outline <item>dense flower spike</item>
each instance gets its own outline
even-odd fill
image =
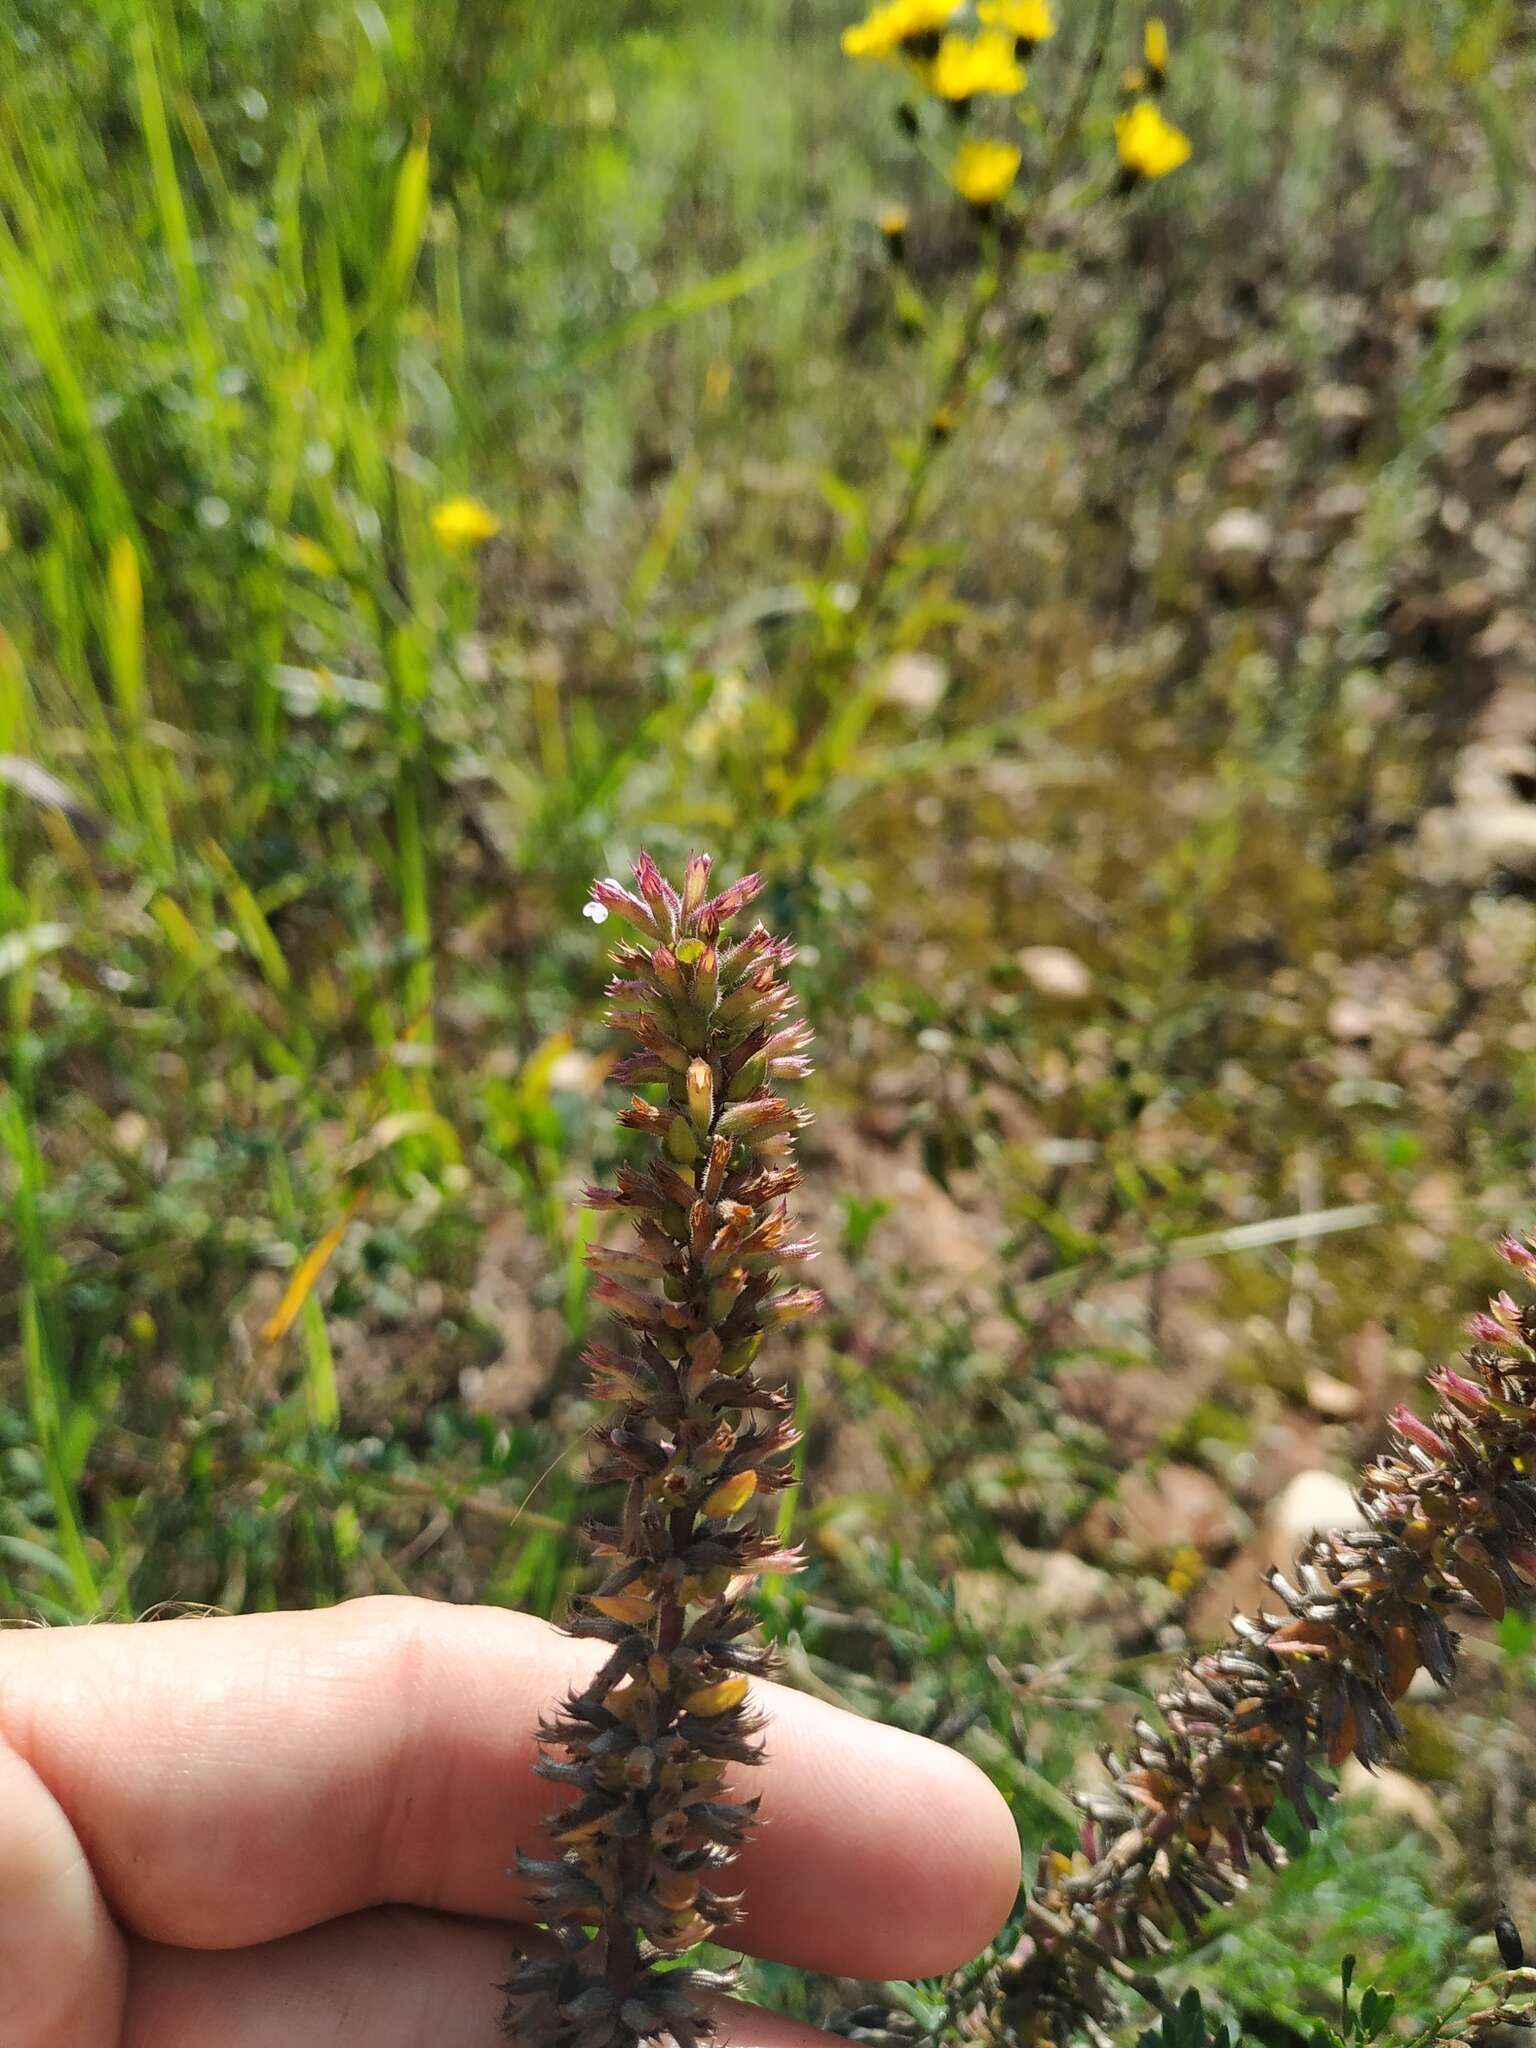
[[[1241,1886],[1253,1857],[1273,1865],[1279,1857],[1267,1831],[1278,1800],[1286,1799],[1308,1826],[1331,1789],[1315,1766],[1356,1756],[1369,1767],[1401,1736],[1394,1708],[1421,1667],[1442,1687],[1457,1674],[1457,1640],[1448,1619],[1460,1609],[1499,1618],[1509,1606],[1529,1604],[1536,1581],[1536,1311],[1502,1294],[1472,1324],[1465,1371],[1443,1366],[1429,1377],[1443,1406],[1428,1424],[1402,1408],[1390,1419],[1393,1447],[1360,1475],[1361,1528],[1311,1538],[1288,1575],[1267,1574],[1275,1605],[1253,1618],[1237,1615],[1225,1647],[1192,1660],[1159,1702],[1164,1726],[1139,1719],[1125,1760],[1108,1755],[1109,1783],[1078,1795],[1085,1817],[1077,1854],[1044,1853],[1031,1902],[1031,1928],[1011,1960],[995,1973],[974,2025],[997,2039],[1057,2043],[1080,2031],[1094,2036],[1113,2005],[1110,1971],[1125,1959],[1155,1955]],[[1499,1251],[1528,1280],[1536,1273],[1536,1244],[1505,1239]]]
[[[774,1082],[806,1075],[809,1033],[780,974],[793,950],[758,924],[732,944],[724,931],[761,889],[753,875],[710,897],[708,857],[691,857],[679,892],[645,854],[634,864],[634,891],[606,879],[593,885],[593,906],[634,928],[615,949],[610,1022],[639,1048],[614,1069],[616,1079],[657,1089],[654,1100],[634,1095],[619,1120],[651,1142],[649,1163],[619,1169],[616,1188],[588,1190],[590,1206],[629,1215],[631,1242],[592,1247],[593,1295],[617,1320],[617,1341],[588,1349],[593,1395],[608,1408],[594,1433],[593,1484],[621,1490],[613,1520],[589,1527],[604,1574],[569,1626],[610,1646],[606,1663],[541,1732],[540,1774],[571,1795],[548,1825],[556,1855],[521,1863],[557,1944],[553,1953],[521,1960],[508,1987],[507,2030],[530,2048],[611,2048],[664,2035],[686,2048],[711,2032],[700,1994],[721,1980],[691,1969],[657,1967],[729,1927],[738,1914],[727,1870],[751,1823],[754,1803],[729,1800],[722,1787],[727,1766],[757,1759],[749,1680],[767,1668],[740,1597],[755,1576],[798,1567],[765,1526],[763,1504],[788,1482],[795,1435],[790,1394],[756,1375],[755,1361],[764,1333],[821,1306],[814,1289],[783,1286],[781,1270],[814,1257],[814,1242],[795,1237],[785,1198],[797,1183],[793,1136],[808,1118],[774,1093]]]

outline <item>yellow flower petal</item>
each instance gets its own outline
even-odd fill
[[[1141,99],[1120,115],[1115,124],[1117,152],[1124,167],[1136,176],[1149,179],[1159,178],[1180,167],[1190,156],[1191,146],[1188,136],[1167,120],[1153,102]]]
[[[988,29],[973,39],[952,32],[945,35],[923,78],[927,86],[937,97],[959,102],[981,95],[1010,95],[1023,89],[1027,76],[1016,60],[1012,38],[999,29]]]
[[[722,1517],[735,1514],[751,1500],[757,1489],[757,1475],[749,1469],[725,1480],[712,1491],[701,1504],[700,1513],[707,1517]]]
[[[439,503],[431,513],[432,530],[440,545],[450,549],[463,549],[477,547],[495,536],[501,529],[501,522],[481,500],[465,495],[455,495]]]
[[[962,0],[885,0],[885,4],[875,6],[864,20],[845,29],[840,40],[844,53],[852,57],[893,58],[924,38],[937,35],[962,4]]]
[[[1144,32],[1144,60],[1149,70],[1156,76],[1161,77],[1167,70],[1170,53],[1169,37],[1165,22],[1159,17],[1152,17],[1147,21]]]
[[[1013,184],[1023,157],[1019,147],[988,140],[970,140],[962,145],[949,172],[949,183],[971,204],[980,207],[990,206],[1003,197]]]
[[[737,1676],[724,1679],[699,1689],[685,1696],[682,1702],[683,1711],[701,1718],[717,1717],[740,1704],[747,1694],[749,1682],[745,1677]]]
[[[1055,36],[1057,25],[1047,0],[980,0],[976,12],[979,20],[1004,30],[1026,45],[1035,45]]]

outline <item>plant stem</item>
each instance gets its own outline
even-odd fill
[[[893,569],[920,516],[938,454],[949,438],[948,429],[935,433],[933,421],[958,414],[971,395],[977,363],[984,344],[987,314],[1012,280],[1035,225],[1069,153],[1079,137],[1095,80],[1103,65],[1112,36],[1119,0],[1100,0],[1093,28],[1065,113],[1050,142],[1032,200],[1014,220],[1012,234],[994,237],[994,260],[983,265],[975,277],[958,337],[934,389],[922,446],[909,467],[906,484],[891,519],[871,549],[847,623],[849,645],[854,645],[877,609]]]
[[[100,1612],[99,1592],[85,1544],[73,1480],[61,1442],[66,1392],[49,1325],[48,1303],[56,1264],[45,1243],[39,1200],[43,1172],[30,1104],[14,1091],[0,1105],[0,1143],[11,1156],[16,1172],[14,1219],[25,1279],[20,1292],[21,1353],[28,1417],[45,1472],[60,1548],[69,1572],[78,1616],[87,1619]]]

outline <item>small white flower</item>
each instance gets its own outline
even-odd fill
[[[584,905],[582,915],[596,925],[600,925],[607,921],[610,913],[605,906],[595,901],[590,901]]]

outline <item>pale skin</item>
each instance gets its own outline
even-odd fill
[[[494,2048],[515,1924],[527,1903],[505,1871],[517,1846],[536,1851],[549,1793],[531,1774],[537,1718],[590,1664],[592,1653],[529,1616],[380,1598],[322,1612],[0,1633],[0,2041],[8,2048]],[[744,1776],[762,1796],[763,1823],[737,1867],[749,1910],[737,1937],[744,1950],[810,1970],[867,1979],[918,1978],[960,1966],[995,1934],[1015,1900],[1019,1846],[1005,1804],[987,1780],[954,1752],[766,1684],[768,1762]],[[724,2048],[827,2048],[816,2030],[743,2005],[721,2013]]]

